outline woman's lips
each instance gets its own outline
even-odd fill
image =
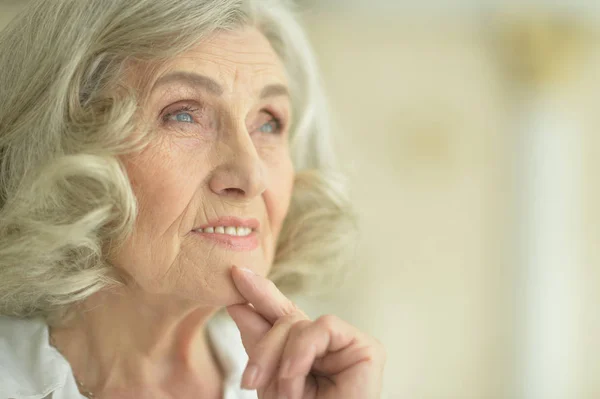
[[[259,241],[258,237],[260,224],[257,219],[244,219],[236,217],[223,217],[193,229],[192,233],[197,235],[203,239],[209,240],[227,249],[237,251],[250,251],[255,249],[259,246]]]
[[[200,232],[196,230],[191,232],[202,239],[211,241],[227,249],[235,251],[251,251],[255,249],[259,246],[259,241],[257,232],[253,231],[249,235],[243,236],[234,236],[225,234]]]

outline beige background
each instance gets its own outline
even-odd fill
[[[385,397],[401,398],[506,398],[511,396],[512,345],[511,284],[514,271],[506,248],[511,245],[508,235],[513,204],[510,162],[514,138],[507,124],[506,95],[491,56],[478,37],[477,27],[462,20],[448,21],[432,18],[422,20],[325,14],[307,18],[312,38],[322,63],[326,81],[341,127],[336,138],[341,160],[352,177],[353,191],[361,218],[362,235],[357,253],[355,277],[327,307],[385,341],[390,358],[386,372]]]
[[[556,398],[600,398],[600,358],[598,313],[600,280],[598,252],[598,111],[598,60],[592,56],[599,41],[594,25],[584,29],[578,16],[556,14],[546,15],[545,11],[447,16],[424,12],[362,13],[339,10],[320,11],[315,8],[305,18],[323,68],[326,83],[341,127],[335,139],[344,165],[350,173],[363,230],[356,261],[357,274],[331,303],[311,304],[317,313],[324,310],[339,314],[384,340],[390,356],[386,373],[385,398],[527,398],[530,384],[546,384],[551,391],[554,381],[532,381],[524,369],[529,352],[523,350],[525,330],[522,309],[527,307],[525,290],[535,290],[537,281],[523,279],[525,266],[520,255],[522,229],[520,180],[523,173],[520,147],[523,133],[521,126],[527,96],[552,99],[566,106],[583,126],[585,188],[576,195],[583,197],[586,258],[563,266],[581,286],[569,299],[579,307],[564,312],[574,315],[563,322],[577,324],[568,342],[554,342],[570,355],[552,367],[554,372],[568,371],[573,376],[552,396]],[[539,300],[556,306],[551,294]],[[550,356],[533,352],[534,360]],[[543,336],[545,325],[533,329]]]
[[[523,173],[519,162],[523,93],[559,98],[585,126],[583,155],[585,184],[580,193],[584,215],[581,245],[586,257],[579,263],[564,266],[583,283],[574,298],[580,305],[568,322],[578,324],[576,337],[558,344],[578,352],[578,356],[554,367],[576,370],[563,398],[600,399],[600,347],[598,243],[599,207],[598,159],[600,144],[598,133],[599,62],[591,55],[600,42],[594,28],[581,30],[578,18],[565,20],[568,29],[544,31],[549,21],[538,18],[540,11],[489,15],[400,12],[356,12],[331,6],[327,11],[314,6],[302,13],[320,61],[338,126],[335,141],[343,168],[348,172],[362,227],[352,275],[342,288],[326,298],[298,299],[314,315],[333,312],[381,339],[387,347],[389,359],[385,377],[384,397],[420,399],[447,398],[522,398],[522,387],[530,382],[520,362],[528,352],[522,350],[524,291],[535,286],[536,281],[522,281],[524,264],[518,252],[523,221],[518,215],[522,199],[518,181]],[[9,20],[15,7],[0,3],[0,25]],[[566,37],[565,49],[580,49],[577,53],[556,50]]]

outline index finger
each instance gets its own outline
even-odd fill
[[[233,266],[232,271],[233,280],[238,290],[241,294],[254,308],[257,312],[272,324],[282,317],[294,313],[299,312],[305,316],[295,305],[295,304],[279,291],[273,282],[259,275],[248,269]]]

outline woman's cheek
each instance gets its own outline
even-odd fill
[[[289,209],[293,188],[294,176],[294,172],[291,160],[288,156],[280,160],[280,162],[275,163],[271,169],[272,183],[270,199],[267,208],[271,208],[270,212],[271,223],[275,241],[276,241],[284,221]]]
[[[196,149],[202,145],[203,140],[197,137],[192,137],[188,136],[186,137],[180,137],[174,140],[173,146],[178,147],[178,150],[184,152],[188,152],[192,150]]]

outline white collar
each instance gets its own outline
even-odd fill
[[[29,399],[43,399],[52,394],[52,399],[82,399],[69,364],[63,356],[49,344],[48,327],[42,319],[22,319],[0,315],[0,398]],[[208,324],[208,333],[211,344],[225,374],[224,389],[224,399],[257,399],[256,391],[246,391],[239,388],[242,374],[248,359],[242,344],[238,329],[230,318],[225,314],[219,314]]]
[[[49,344],[47,325],[40,319],[25,320],[12,317],[0,316],[0,351],[2,355],[0,359],[0,398],[31,399],[42,399],[60,389],[66,388],[67,378],[71,373],[67,361]]]

